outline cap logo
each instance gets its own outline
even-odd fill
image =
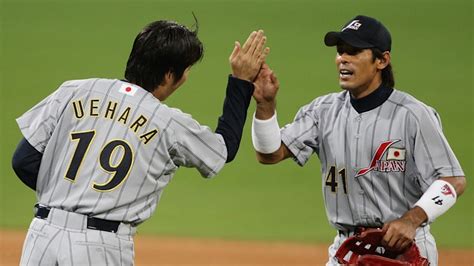
[[[343,31],[347,29],[358,30],[361,25],[363,25],[358,21],[360,20],[355,20],[353,21],[341,30],[342,31]]]

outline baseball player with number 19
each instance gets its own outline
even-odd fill
[[[344,249],[350,249],[352,244],[344,241],[356,235],[358,240],[366,240],[374,245],[373,241],[380,241],[385,250],[377,250],[378,254],[395,254],[391,259],[410,249],[410,254],[402,257],[414,259],[412,265],[423,265],[424,259],[417,256],[416,246],[423,257],[427,258],[432,265],[437,265],[437,248],[429,224],[449,209],[463,192],[466,185],[464,174],[442,131],[440,118],[436,111],[408,94],[395,89],[391,63],[391,35],[381,22],[366,16],[358,16],[348,21],[340,32],[328,32],[324,39],[326,46],[336,46],[337,51],[335,60],[340,86],[344,91],[319,97],[299,110],[293,122],[280,129],[276,118],[275,99],[280,84],[268,65],[264,65],[255,83],[254,99],[258,103],[252,127],[252,137],[258,160],[265,164],[273,164],[290,157],[302,167],[313,153],[317,154],[321,162],[322,187],[327,215],[330,223],[338,232],[330,248],[328,265],[335,265],[339,263],[371,261],[374,257],[350,260],[340,257],[336,258],[336,254],[347,254],[338,248],[344,243]],[[407,265],[395,260],[389,263],[387,258],[379,259],[376,265]],[[383,237],[379,238],[378,232],[363,233],[368,228],[382,228]],[[353,246],[352,253],[357,252],[368,253],[364,248]],[[348,240],[357,243],[353,238]]]
[[[195,167],[203,177],[211,177],[217,174],[225,163],[233,161],[239,147],[248,107],[254,87],[252,83],[270,49],[264,47],[266,39],[262,31],[252,32],[243,47],[237,41],[229,60],[233,71],[228,81],[222,115],[214,132],[178,109],[168,107],[162,102],[185,82],[192,66],[203,57],[203,46],[197,36],[197,20],[195,32],[175,22],[160,20],[147,25],[135,39],[125,72],[125,80],[97,78],[67,81],[48,97],[16,120],[24,137],[18,146],[13,158],[13,168],[21,180],[36,192],[38,203],[23,248],[20,265],[132,265],[134,260],[133,236],[137,226],[149,218],[155,210],[163,190],[179,167]]]

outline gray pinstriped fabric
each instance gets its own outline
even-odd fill
[[[44,205],[99,218],[138,224],[149,218],[154,211],[163,190],[172,178],[179,166],[194,167],[205,177],[212,177],[223,167],[228,153],[221,135],[213,133],[208,127],[202,126],[189,115],[163,104],[147,91],[135,86],[136,90],[134,94],[120,92],[128,83],[117,80],[98,79],[66,81],[59,89],[23,115],[17,119],[21,131],[30,144],[43,154],[37,185],[38,202]],[[126,178],[112,190],[103,192],[93,188],[93,184],[104,185],[111,181],[115,173],[103,169],[99,159],[101,153],[113,139],[125,144],[115,146],[106,159],[111,167],[119,166],[126,154],[124,146],[130,146],[133,156],[132,163]],[[92,132],[94,134],[73,181],[64,177],[71,165],[71,160],[83,139],[72,139],[71,133]],[[82,106],[83,116],[78,119],[76,113],[81,114],[79,106]],[[140,116],[146,117],[146,122],[139,120]],[[153,136],[152,130],[158,131]],[[128,107],[128,113],[124,115]]]
[[[134,252],[132,236],[126,226],[122,224],[116,233],[107,232],[96,230],[89,230],[86,228],[87,216],[58,209],[51,209],[51,215],[46,219],[33,219],[30,226],[23,249],[20,265],[120,265],[133,265],[134,259]]]
[[[294,155],[294,159],[300,166],[304,165],[313,153],[317,154],[321,162],[322,187],[327,216],[330,224],[338,230],[349,230],[355,226],[380,227],[384,223],[400,217],[415,204],[427,188],[438,178],[452,176],[465,176],[460,165],[443,134],[439,117],[435,110],[406,93],[394,90],[386,102],[376,108],[360,114],[353,108],[347,91],[325,95],[316,99],[299,110],[293,122],[281,129],[282,141]],[[326,183],[333,175],[337,186]],[[435,249],[426,253],[437,253]],[[435,246],[434,242],[428,245]]]

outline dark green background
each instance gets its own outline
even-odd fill
[[[200,122],[214,128],[221,109],[227,76],[230,71],[228,60],[235,39],[243,42],[251,31],[262,28],[266,32],[271,52],[268,62],[279,77],[281,84],[278,101],[279,122],[283,125],[291,121],[299,107],[320,95],[339,90],[334,59],[336,51],[323,45],[322,38],[327,31],[338,29],[357,13],[377,17],[390,29],[393,39],[392,59],[396,80],[396,87],[413,95],[437,109],[442,118],[444,131],[469,180],[473,173],[473,29],[473,6],[472,1],[230,1],[143,1],[2,1],[0,7],[1,26],[0,31],[1,130],[0,141],[0,227],[26,229],[31,219],[35,195],[15,177],[10,165],[12,153],[21,136],[14,119],[56,89],[64,80],[97,77],[121,78],[133,39],[145,24],[157,19],[171,19],[191,26],[193,22],[192,11],[198,16],[200,28],[199,35],[205,46],[205,55],[202,62],[194,66],[188,81],[166,103],[193,115]],[[275,166],[263,166],[256,162],[250,138],[250,127],[247,123],[238,157],[213,180],[202,179],[194,169],[181,169],[165,191],[154,217],[140,227],[139,232],[145,234],[241,239],[317,242],[330,243],[335,234],[327,221],[322,200],[319,161],[315,155],[303,169],[290,160]],[[473,247],[473,192],[469,188],[455,206],[432,225],[439,247]],[[249,118],[255,107],[252,102]]]

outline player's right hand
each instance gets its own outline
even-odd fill
[[[237,78],[253,82],[260,70],[263,63],[270,50],[267,46],[264,48],[266,41],[266,37],[262,29],[251,33],[246,41],[242,47],[238,41],[235,42],[234,50],[233,51],[229,58],[232,70],[232,75]]]
[[[266,63],[264,63],[254,83],[255,88],[253,96],[257,103],[271,102],[275,100],[279,87],[279,82],[276,76]]]
[[[259,119],[266,119],[272,116],[274,112],[276,105],[275,99],[279,88],[279,82],[276,76],[266,63],[264,63],[254,83],[255,91],[254,89],[253,97],[257,104],[257,114],[259,114]]]

